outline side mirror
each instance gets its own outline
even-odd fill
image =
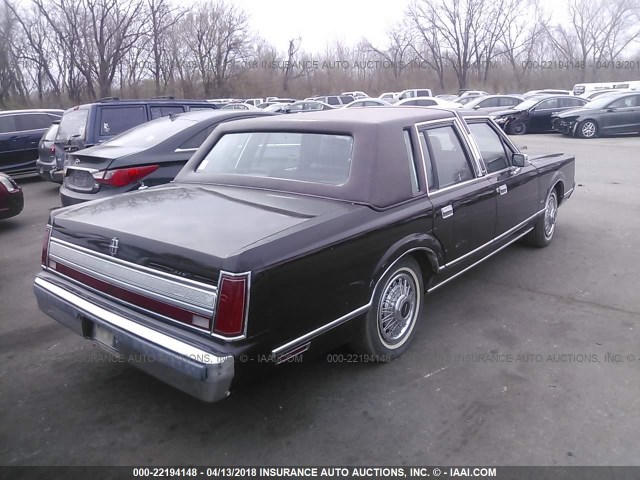
[[[608,109],[607,107],[607,112],[615,112],[617,110],[616,107],[609,107]]]
[[[480,109],[480,105],[479,104],[475,106],[474,105],[473,109],[476,110]]]
[[[512,164],[514,167],[523,168],[527,164],[528,158],[527,154],[521,153],[513,153],[512,156]]]

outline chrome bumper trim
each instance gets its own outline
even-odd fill
[[[522,222],[494,238],[488,242],[461,256],[438,268],[440,272],[441,271],[452,266],[487,247],[492,244],[497,243],[504,238],[518,230],[523,227],[537,217],[543,213],[546,209],[542,209],[537,212]]]
[[[308,341],[342,324],[352,319],[365,312],[370,308],[370,304],[367,304],[347,314],[324,325],[297,338],[279,347],[272,350],[272,354],[277,355],[297,345]]]
[[[34,281],[34,289],[40,309],[60,323],[81,334],[83,317],[99,325],[113,333],[115,352],[125,355],[125,359],[132,356],[137,360],[132,365],[179,389],[204,401],[211,402],[227,397],[234,374],[234,358],[230,355],[222,355],[207,351],[166,334],[148,327],[93,303],[39,276]],[[140,357],[151,360],[139,361]]]
[[[449,278],[435,285],[427,290],[427,293],[430,293],[440,287],[481,263],[488,259],[517,241],[532,231],[534,227],[531,227],[509,241],[497,249],[493,251],[484,257],[480,259],[475,262]]]
[[[59,240],[52,238],[49,249],[49,259],[79,270],[84,273],[120,287],[142,294],[158,298],[183,308],[195,307],[197,313],[207,316],[212,316],[217,294],[217,288],[204,285],[195,286],[177,279],[170,279],[165,276],[141,270],[135,266],[126,265],[121,261],[117,262],[107,257],[99,256],[89,251],[84,251],[77,247]]]

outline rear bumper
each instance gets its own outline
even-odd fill
[[[48,181],[51,181],[57,183],[62,183],[63,177],[63,171],[58,169],[55,159],[49,162],[42,160],[40,157],[36,162],[36,166],[40,177]]]
[[[70,206],[94,200],[97,200],[111,197],[120,194],[135,190],[140,186],[136,184],[133,186],[114,188],[101,188],[100,190],[93,192],[80,192],[70,189],[62,181],[62,185],[60,189],[60,198],[62,206]]]
[[[23,210],[24,206],[24,198],[22,190],[20,190],[15,192],[7,194],[0,198],[0,219],[5,219],[10,218],[19,214]]]
[[[216,353],[172,335],[155,329],[136,321],[119,308],[111,308],[92,302],[89,295],[83,295],[78,291],[64,288],[63,282],[55,281],[50,274],[42,273],[35,278],[34,291],[40,309],[57,321],[85,338],[94,339],[98,345],[113,353],[118,354],[138,368],[168,384],[205,402],[214,402],[228,396],[231,383],[234,376],[234,356]],[[96,325],[101,333],[96,340]]]

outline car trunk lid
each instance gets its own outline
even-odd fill
[[[65,163],[66,165],[64,182],[67,187],[73,190],[84,192],[89,192],[97,189],[94,174],[100,172],[107,170],[113,163],[117,159],[132,155],[141,151],[141,149],[136,147],[122,146],[101,146],[103,145],[83,150],[78,153],[68,154]]]
[[[104,256],[112,256],[120,260],[180,276],[216,284],[220,270],[237,268],[236,257],[248,251],[253,244],[269,237],[299,226],[309,220],[349,205],[336,201],[237,187],[168,185],[144,191],[132,192],[96,202],[90,202],[71,207],[54,216],[54,238]],[[118,248],[114,254],[114,243]]]

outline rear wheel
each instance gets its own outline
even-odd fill
[[[530,245],[541,248],[546,247],[551,241],[554,235],[559,203],[558,202],[558,195],[556,190],[552,189],[549,193],[546,200],[544,213],[537,220],[533,231],[527,236],[527,240]]]
[[[598,126],[594,121],[590,120],[582,121],[578,126],[576,131],[579,137],[584,138],[593,138],[597,137],[598,133]]]
[[[406,351],[413,338],[413,333],[418,319],[422,310],[423,284],[421,269],[415,260],[411,258],[403,258],[379,281],[371,307],[364,319],[358,338],[354,341],[353,346],[357,351],[370,356],[373,361],[387,361],[397,357]]]

